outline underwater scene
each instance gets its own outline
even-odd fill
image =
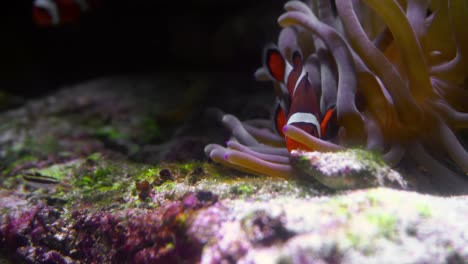
[[[207,0],[180,3],[137,0],[32,0],[23,2],[7,1],[0,25],[3,34],[0,53],[0,263],[337,263],[468,263],[468,27],[468,0],[387,0],[221,1]]]

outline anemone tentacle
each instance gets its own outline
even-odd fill
[[[253,150],[248,147],[236,142],[232,141],[229,141],[225,144],[227,145],[229,149],[237,150],[266,161],[281,164],[287,164],[289,163],[289,159],[287,156],[283,156],[267,154],[257,152]]]
[[[468,183],[461,178],[452,171],[442,164],[437,160],[430,156],[424,148],[420,143],[412,143],[408,148],[409,156],[416,162],[422,166],[426,169],[431,172],[430,174],[433,179],[441,188],[450,190],[461,193],[465,193],[468,187]]]
[[[227,114],[222,117],[222,121],[225,126],[232,132],[232,136],[238,140],[240,142],[245,145],[252,146],[258,145],[259,144],[255,138],[247,131],[241,123],[236,117],[232,115]]]
[[[224,153],[224,159],[232,165],[239,167],[243,167],[244,170],[257,172],[257,173],[269,175],[274,177],[283,178],[290,178],[294,177],[296,173],[293,167],[289,165],[274,163],[266,161],[246,153],[235,150],[227,149]]]
[[[258,128],[254,126],[244,123],[243,125],[246,131],[248,132],[259,142],[270,145],[279,147],[281,146],[285,147],[285,142],[284,138],[281,137],[270,130],[265,128]]]
[[[442,144],[451,159],[468,175],[468,154],[467,152],[458,140],[456,136],[448,126],[443,122],[438,122],[438,136],[441,138]]]
[[[368,112],[364,114],[365,118],[366,119],[364,119],[367,124],[367,136],[368,134],[366,147],[368,150],[381,152],[384,150],[385,146],[385,141],[382,132],[381,128],[378,123],[376,119]]]
[[[237,165],[233,163],[226,160],[225,158],[226,152],[227,154],[227,149],[219,145],[213,146],[213,143],[205,147],[205,152],[206,152],[208,157],[209,157],[214,161],[227,167],[228,167],[251,174],[256,174],[260,173],[260,172],[256,170],[252,170],[248,168],[244,165]]]
[[[361,26],[355,13],[351,2],[346,0],[337,0],[337,8],[343,23],[350,44],[363,61],[372,68],[384,84],[395,103],[395,107],[400,120],[405,124],[414,126],[414,120],[421,120],[422,113],[419,107],[411,95],[406,83],[403,80],[401,76],[389,60],[374,45],[368,38]]]
[[[259,153],[275,155],[280,156],[289,157],[289,153],[287,149],[288,148],[283,147],[283,148],[274,147],[264,146],[258,146],[254,147],[248,147],[252,150]]]
[[[384,153],[382,157],[384,161],[388,164],[392,166],[396,166],[403,158],[406,153],[406,149],[400,144],[393,144],[389,150],[385,153]]]
[[[447,104],[439,101],[440,102],[434,102],[435,107],[437,107],[444,117],[446,117],[455,128],[468,128],[468,113],[465,113],[457,111]]]
[[[297,141],[302,143],[310,149],[322,152],[327,152],[343,150],[344,148],[341,146],[328,141],[322,140],[316,137],[312,136],[308,134],[302,130],[294,126],[290,125],[286,125],[283,129],[283,133],[287,136]]]
[[[364,0],[375,12],[379,14],[386,23],[392,33],[396,45],[401,53],[400,57],[404,60],[403,67],[407,75],[409,83],[409,88],[416,101],[420,104],[433,95],[432,87],[429,80],[429,74],[427,66],[424,59],[422,50],[413,29],[408,21],[404,12],[396,1],[397,0],[382,1],[378,0]]]

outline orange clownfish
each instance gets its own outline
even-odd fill
[[[264,58],[264,66],[275,82],[275,92],[277,93],[278,101],[274,116],[275,126],[279,134],[283,137],[282,128],[286,125],[292,125],[301,129],[309,134],[318,138],[325,139],[331,138],[336,131],[336,120],[335,107],[331,107],[322,114],[320,110],[320,96],[321,92],[319,87],[313,87],[303,66],[303,59],[301,53],[298,51],[293,52],[291,60],[293,65],[290,65],[277,48],[273,46],[266,47]],[[285,136],[286,143],[288,150],[299,149],[311,151],[308,147]]]
[[[56,26],[74,23],[78,22],[81,17],[83,13],[87,12],[97,7],[101,4],[99,0],[34,0],[33,4],[32,13],[33,22],[39,26],[45,27]]]

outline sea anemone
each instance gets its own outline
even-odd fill
[[[285,125],[279,133],[273,128],[272,123],[264,120],[239,121],[236,117],[227,114],[222,117],[222,122],[233,134],[226,147],[214,144],[206,146],[205,151],[214,161],[246,172],[288,178],[297,175],[296,169],[290,165],[289,152],[285,146],[285,138],[297,141],[310,150],[326,152],[356,146],[380,153],[387,163],[394,166],[405,160],[424,168],[440,183],[453,189],[467,188],[466,177],[468,173],[468,153],[457,134],[468,126],[468,34],[465,28],[468,23],[468,2],[464,0],[335,0],[319,0],[306,3],[291,0],[285,4],[286,12],[277,19],[282,28],[277,45],[282,55],[291,65],[294,52],[301,51],[309,81],[320,88],[320,108],[335,106],[337,129],[336,136],[326,140],[312,135],[294,125]],[[255,73],[258,80],[272,80],[279,100],[285,95],[279,82],[273,79],[264,65]]]

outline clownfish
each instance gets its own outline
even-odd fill
[[[288,150],[298,149],[311,151],[308,147],[287,137],[283,134],[282,129],[285,125],[292,125],[297,127],[317,138],[326,139],[333,137],[336,130],[336,115],[334,106],[330,107],[323,114],[320,110],[320,88],[313,86],[310,81],[308,75],[303,66],[303,59],[301,54],[298,50],[292,53],[292,66],[275,46],[270,46],[265,49],[264,56],[264,65],[272,79],[276,81],[275,86],[275,90],[278,100],[275,111],[274,116],[275,127],[278,133],[285,138]]]
[[[63,25],[68,24],[77,23],[81,17],[83,13],[85,13],[100,6],[101,4],[99,0],[34,0],[32,10],[32,17],[35,24],[42,27],[47,27]]]

